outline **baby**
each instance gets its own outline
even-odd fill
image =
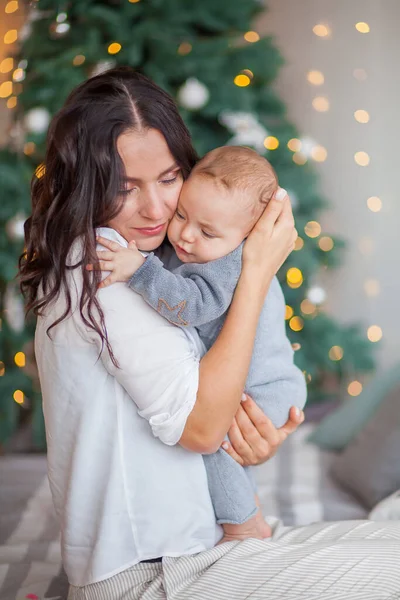
[[[163,262],[152,252],[145,258],[132,244],[116,253],[113,272],[118,281],[129,281],[129,286],[165,318],[172,323],[183,328],[195,326],[207,349],[213,344],[222,326],[240,275],[243,243],[278,187],[275,173],[268,161],[249,148],[227,146],[213,150],[198,162],[183,185],[176,212],[168,227],[168,238],[175,252],[168,258],[161,255]],[[245,391],[257,404],[276,427],[281,427],[287,421],[291,405],[303,409],[306,399],[306,387],[303,373],[293,364],[293,351],[286,335],[284,319],[285,303],[279,282],[274,277],[260,317]],[[254,482],[249,468],[243,468],[221,448],[216,454],[204,455],[211,497],[218,523],[222,524],[225,534],[223,540],[248,537],[264,538],[270,536],[270,529],[261,516]],[[107,240],[100,239],[101,244],[109,248]]]

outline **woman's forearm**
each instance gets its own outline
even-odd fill
[[[223,327],[216,341],[200,362],[199,385],[196,402],[187,420],[184,431],[179,443],[186,448],[203,453],[214,452],[219,447],[231,424],[240,403],[249,369],[258,322],[266,294],[273,277],[273,272],[268,281],[260,281],[251,273],[243,269],[229,310]]]

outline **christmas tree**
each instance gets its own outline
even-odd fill
[[[354,381],[359,373],[372,368],[371,345],[355,327],[344,327],[333,321],[324,311],[325,292],[318,282],[320,271],[337,265],[342,244],[321,230],[317,217],[327,203],[319,194],[314,162],[324,160],[326,152],[304,134],[302,138],[285,116],[285,108],[272,87],[283,60],[270,38],[263,38],[254,30],[256,14],[265,9],[257,0],[245,0],[229,3],[224,0],[205,0],[189,3],[184,0],[82,0],[55,3],[51,0],[41,0],[31,3],[24,26],[18,33],[18,52],[1,63],[0,72],[9,73],[8,78],[0,87],[0,95],[12,114],[9,145],[0,154],[1,201],[0,218],[3,233],[0,238],[0,283],[2,327],[0,347],[0,436],[4,441],[17,426],[18,410],[33,409],[37,444],[44,437],[40,425],[40,396],[33,363],[32,324],[23,325],[21,300],[14,281],[18,256],[23,249],[22,224],[30,210],[29,183],[31,175],[41,177],[47,127],[52,115],[60,108],[71,89],[84,80],[114,65],[129,65],[148,76],[175,97],[200,155],[217,146],[231,144],[251,146],[267,157],[277,172],[281,186],[289,191],[293,204],[299,237],[294,251],[279,273],[286,299],[288,334],[296,350],[296,362],[304,372],[309,385],[309,402],[316,402],[343,391],[352,381],[348,392],[355,396],[361,389]]]

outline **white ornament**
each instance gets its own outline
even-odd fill
[[[228,145],[239,145],[252,146],[260,153],[265,153],[266,149],[264,145],[265,138],[268,136],[268,132],[262,124],[258,122],[254,115],[250,113],[227,111],[220,112],[219,119],[220,122],[235,135],[228,141]]]
[[[22,213],[17,213],[14,217],[9,220],[6,225],[6,231],[8,236],[11,240],[16,241],[24,239],[24,224],[27,217]]]
[[[177,97],[178,103],[185,108],[189,110],[198,110],[207,104],[210,95],[207,87],[196,78],[189,78],[181,87],[178,92]]]
[[[318,286],[314,286],[309,289],[307,293],[307,297],[314,305],[318,305],[323,303],[325,301],[326,297],[326,293],[324,289]]]
[[[42,107],[36,107],[38,108],[31,109],[25,116],[24,122],[26,127],[29,132],[34,133],[44,133],[47,129],[50,122],[50,114],[48,110]]]
[[[91,77],[97,76],[98,75],[112,68],[116,65],[116,61],[112,60],[105,60],[97,63],[93,68],[90,73]]]
[[[16,290],[16,286],[12,284],[9,284],[4,295],[4,314],[8,324],[14,332],[19,333],[23,331],[25,322],[25,317],[24,304],[21,295]]]

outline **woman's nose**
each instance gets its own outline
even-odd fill
[[[142,203],[141,212],[142,216],[155,221],[159,221],[167,216],[167,207],[163,200],[161,196],[155,192],[147,192],[142,199]]]

